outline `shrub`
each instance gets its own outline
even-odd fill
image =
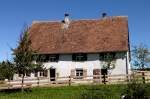
[[[148,92],[148,90],[146,88],[147,85],[137,81],[139,80],[134,78],[131,80],[132,81],[128,83],[126,88],[124,90],[123,95],[126,95],[127,98],[124,99],[147,99],[146,95]]]

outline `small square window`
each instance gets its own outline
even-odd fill
[[[83,77],[83,69],[76,69],[76,75],[77,79],[82,79]]]
[[[86,61],[87,59],[87,54],[85,53],[76,53],[78,54],[73,54],[72,56],[72,60],[75,61]]]
[[[59,54],[41,54],[43,55],[39,55],[37,61],[40,62],[50,62],[48,61],[53,62],[58,62],[59,58]]]
[[[57,62],[59,59],[59,55],[57,54],[52,54],[54,55],[49,55],[49,61],[52,62]]]
[[[40,72],[40,77],[43,77],[43,72]]]
[[[112,52],[110,53],[100,53],[99,55],[99,59],[103,61],[104,60],[112,60],[116,58],[116,53]]]
[[[38,72],[35,72],[34,75],[36,77],[38,77]]]

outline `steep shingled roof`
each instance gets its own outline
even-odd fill
[[[39,51],[37,52],[40,53],[50,54],[59,53],[90,53],[105,52],[124,51],[128,51],[128,21],[127,17],[119,16],[115,16],[117,17],[109,17],[101,19],[91,20],[72,20],[68,28],[64,29],[62,28],[63,24],[62,22],[34,22],[30,28],[29,33],[32,44],[32,48]]]

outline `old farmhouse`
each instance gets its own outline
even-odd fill
[[[86,79],[87,76],[94,75],[99,75],[104,74],[108,75],[121,74],[130,74],[130,49],[129,36],[128,21],[128,17],[124,16],[107,16],[104,13],[101,18],[97,19],[70,20],[69,14],[65,14],[64,20],[60,21],[34,21],[31,26],[29,32],[30,37],[32,44],[33,49],[38,51],[38,55],[40,56],[39,60],[35,60],[34,63],[41,62],[47,70],[43,72],[33,73],[25,75],[32,78],[38,76],[43,77],[43,76],[47,77],[50,81],[54,81],[56,77],[63,77],[70,76],[75,78],[73,79]],[[14,78],[17,79],[17,77]]]

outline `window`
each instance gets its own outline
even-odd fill
[[[112,52],[110,53],[100,53],[99,55],[99,59],[102,60],[111,60],[116,58],[116,53]]]
[[[40,77],[47,77],[48,71],[46,70],[42,70],[44,71],[40,71]]]
[[[46,77],[47,77],[48,71],[46,70],[43,71],[43,76]]]
[[[40,72],[40,77],[43,77],[43,72]]]
[[[123,59],[126,57],[126,53],[124,52],[119,52],[118,54],[117,52],[116,58]]]
[[[36,74],[33,76],[38,77],[38,72],[33,73]]]
[[[59,55],[57,54],[52,54],[54,55],[49,55],[49,61],[53,62],[57,62],[59,59]]]
[[[72,60],[75,61],[86,61],[87,59],[87,54],[85,53],[79,53],[77,54],[73,54],[72,56]]]
[[[42,54],[37,56],[38,58],[37,57],[37,62],[45,62],[45,55]]]
[[[42,62],[50,62],[48,61],[53,62],[57,62],[59,59],[59,55],[57,54],[42,54],[44,55],[39,55],[39,56],[37,61]]]
[[[30,77],[31,76],[31,72],[26,72],[26,77]]]
[[[76,69],[76,75],[77,79],[82,79],[83,77],[83,69]]]

